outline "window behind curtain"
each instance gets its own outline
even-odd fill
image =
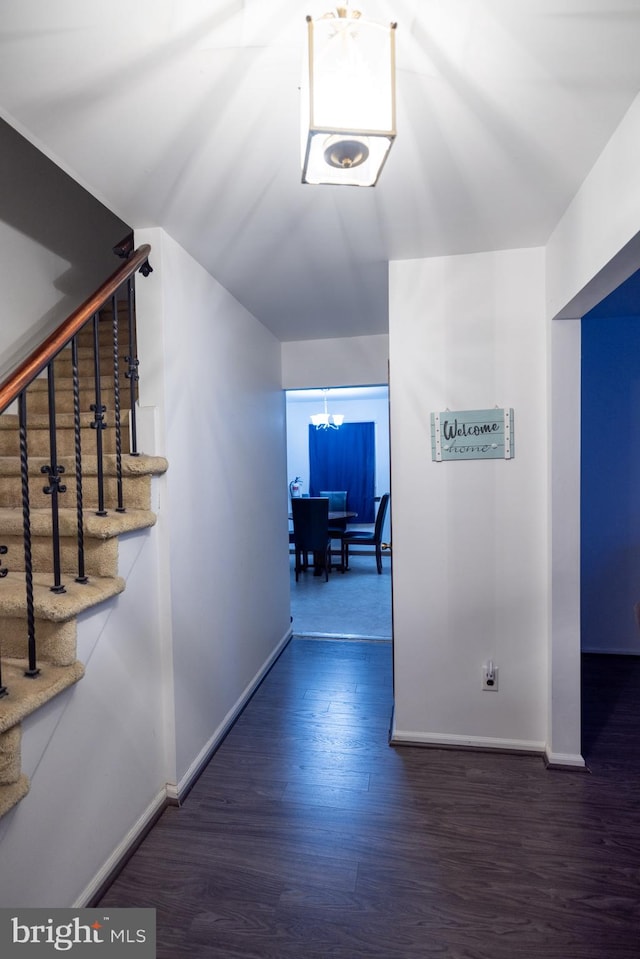
[[[316,429],[313,425],[309,427],[310,496],[318,496],[321,490],[348,490],[348,509],[358,513],[357,523],[372,523],[375,519],[375,424],[371,422],[343,424],[339,429]]]

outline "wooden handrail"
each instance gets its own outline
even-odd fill
[[[151,246],[144,243],[80,306],[23,361],[10,373],[0,385],[0,414],[4,411],[70,341],[93,315],[100,309],[125,281],[147,262]]]
[[[134,234],[131,232],[112,248],[112,252],[117,256],[121,258],[126,259],[134,252]]]

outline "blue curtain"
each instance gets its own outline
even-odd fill
[[[358,513],[357,523],[375,522],[375,423],[345,423],[338,429],[318,429],[309,425],[310,496],[318,496],[321,490],[347,490],[348,509]]]

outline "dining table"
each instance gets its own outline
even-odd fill
[[[352,519],[357,517],[359,513],[352,511],[329,511],[328,516],[329,523],[334,522]],[[293,519],[292,513],[290,511],[288,515],[289,520]]]
[[[344,521],[358,517],[358,513],[353,511],[337,511],[329,510],[328,517],[329,523],[333,522]]]

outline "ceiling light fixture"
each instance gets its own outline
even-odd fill
[[[344,418],[344,414],[329,414],[327,407],[327,397],[328,389],[323,389],[324,399],[324,412],[313,414],[309,417],[313,426],[317,429],[337,429],[342,425]]]
[[[395,138],[395,23],[383,24],[363,19],[361,13],[344,4],[315,20],[307,16],[308,40],[302,88],[302,182],[310,184],[337,184],[371,186],[376,184]]]

